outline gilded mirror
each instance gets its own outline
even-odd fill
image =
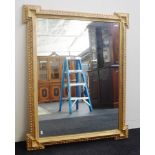
[[[113,15],[108,15],[84,13],[43,10],[38,6],[33,6],[27,5],[23,7],[23,20],[27,27],[27,43],[28,65],[29,110],[28,114],[29,120],[29,130],[27,134],[27,150],[42,149],[47,145],[99,139],[107,137],[113,137],[116,139],[128,138],[128,129],[125,123],[125,66],[125,59],[126,29],[128,26],[128,14],[122,13],[116,13]]]

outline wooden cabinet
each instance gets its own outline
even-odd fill
[[[60,56],[56,55],[55,56],[51,55],[52,56],[38,56],[38,103],[42,103],[59,101],[61,86],[61,82],[62,72],[63,62],[65,57]],[[70,68],[70,69],[74,69],[74,63],[72,62],[69,64]],[[65,88],[64,93],[64,97],[67,97],[67,88]],[[72,95],[75,96],[75,88],[73,88],[72,91]],[[75,75],[71,75],[71,80],[73,80],[75,79]]]
[[[89,35],[90,41],[89,45],[90,45],[89,49],[91,50],[93,62],[92,60],[91,64],[91,68],[89,72],[88,71],[89,79],[89,89],[92,102],[94,108],[105,107],[118,107],[119,93],[119,24],[117,23],[92,23],[88,26],[89,30]]]

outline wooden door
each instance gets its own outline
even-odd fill
[[[50,100],[53,102],[59,102],[60,94],[60,83],[54,83],[56,82],[50,84]]]
[[[60,57],[58,56],[54,56],[53,58],[53,56],[49,58],[49,68],[50,80],[53,82],[60,82],[60,78],[61,80],[60,75],[61,70],[60,67]]]
[[[42,81],[39,81],[38,84],[38,103],[45,103],[50,102],[49,91],[49,82],[45,81],[47,82],[43,81],[45,82]]]
[[[89,78],[88,82],[89,80],[88,84],[89,82],[88,88],[89,86],[89,90],[91,101],[94,109],[95,108],[100,107],[100,98],[99,83],[98,70],[92,70],[94,71],[89,71],[88,74],[89,77],[88,80]]]
[[[113,103],[114,107],[118,107],[119,97],[119,68],[113,68],[112,71],[112,76],[113,90]]]
[[[109,68],[103,68],[99,70],[99,78],[100,94],[100,101],[102,105],[102,107],[113,107],[113,101],[112,103],[113,95],[112,80],[111,69]]]
[[[48,57],[38,57],[38,80],[42,81],[46,81],[49,80],[49,76],[48,78],[49,74],[49,70],[48,67],[49,69],[49,64]]]

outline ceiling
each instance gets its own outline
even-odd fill
[[[60,55],[78,55],[89,48],[89,39],[87,26],[92,22],[90,21],[71,20],[53,19],[44,19],[38,18],[37,21],[37,29],[36,27],[37,35],[37,55],[50,55],[53,51]]]

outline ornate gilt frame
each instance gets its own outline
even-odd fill
[[[125,110],[126,98],[125,94],[126,90],[126,29],[129,24],[129,15],[126,13],[115,13],[112,15],[95,14],[87,13],[67,12],[61,11],[41,10],[41,6],[23,5],[23,21],[26,25],[27,35],[27,43],[28,69],[28,103],[29,107],[28,111],[29,125],[29,130],[26,136],[27,138],[27,150],[45,149],[45,145],[49,145],[65,143],[83,141],[94,140],[104,138],[114,137],[116,140],[123,139],[128,137],[128,128],[125,122],[125,117],[126,113]],[[37,77],[37,68],[36,61],[37,63],[36,48],[36,34],[35,30],[36,26],[36,17],[45,18],[52,18],[75,19],[81,19],[99,21],[106,21],[111,22],[116,21],[120,23],[120,60],[119,93],[119,128],[117,129],[105,131],[86,133],[70,135],[46,137],[47,138],[39,138],[39,132],[38,127],[39,129],[37,110],[38,100]]]

